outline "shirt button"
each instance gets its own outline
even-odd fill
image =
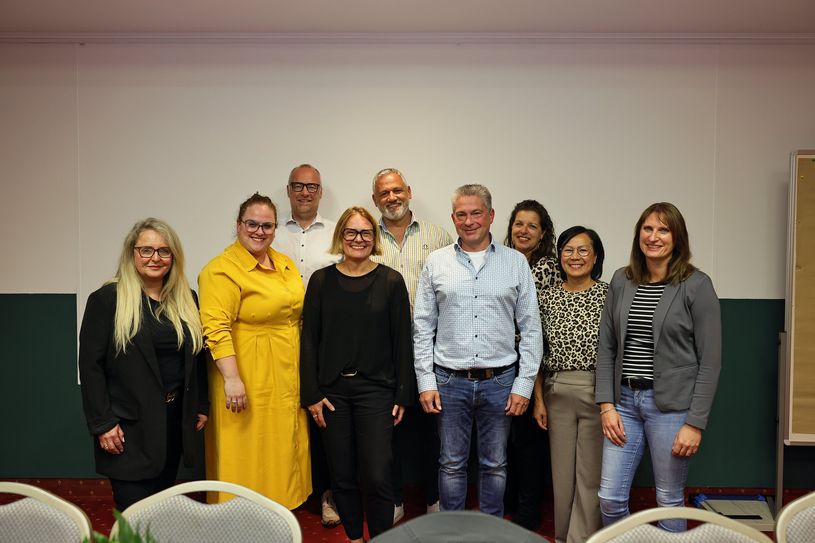
[[[475,334],[475,338],[479,337],[478,336],[478,334]]]
[[[477,318],[479,316],[475,315],[474,318]]]
[[[475,295],[476,300],[478,297],[478,295]]]

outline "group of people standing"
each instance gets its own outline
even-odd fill
[[[293,169],[286,187],[292,210],[283,217],[269,198],[255,193],[238,207],[235,242],[209,262],[199,274],[200,305],[185,279],[183,251],[174,230],[155,218],[136,223],[125,240],[116,276],[89,297],[80,333],[80,372],[86,417],[94,442],[97,471],[110,478],[118,510],[173,484],[180,458],[194,462],[195,431],[205,428],[206,477],[246,485],[293,509],[314,491],[320,495],[324,525],[343,524],[349,540],[363,541],[363,518],[373,538],[403,517],[401,464],[405,448],[417,450],[428,511],[464,509],[468,486],[468,463],[473,436],[478,457],[478,498],[480,511],[503,517],[509,443],[519,473],[517,521],[531,529],[539,521],[547,430],[552,463],[556,541],[582,541],[602,526],[627,515],[629,487],[647,443],[651,452],[659,505],[683,505],[688,459],[697,452],[712,404],[720,368],[721,336],[718,300],[709,277],[692,267],[685,220],[673,205],[661,202],[646,209],[636,224],[629,265],[617,271],[609,285],[601,280],[605,250],[597,232],[577,225],[557,236],[547,209],[533,199],[520,202],[512,212],[504,245],[489,232],[495,215],[487,187],[463,184],[452,195],[455,240],[442,227],[416,218],[410,208],[412,190],[399,170],[388,168],[374,175],[371,198],[381,214],[378,221],[363,207],[349,207],[334,224],[317,213],[323,188],[319,170],[305,163]],[[666,521],[665,529],[684,530],[680,521]]]

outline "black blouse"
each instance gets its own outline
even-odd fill
[[[404,280],[397,271],[381,264],[363,276],[351,277],[343,274],[333,265],[319,270],[313,274],[309,282],[304,302],[300,357],[301,401],[303,406],[313,405],[325,397],[320,387],[332,384],[343,370],[353,368],[361,376],[394,388],[396,405],[409,405],[413,403],[416,389],[411,332],[410,304]]]
[[[143,316],[144,321],[148,328],[156,354],[163,386],[168,393],[184,388],[184,350],[179,350],[176,332],[172,324],[163,313],[159,320],[154,317],[159,307],[160,303],[146,296],[144,297],[149,300],[150,308],[146,310]]]

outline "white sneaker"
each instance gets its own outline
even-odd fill
[[[437,500],[436,502],[432,504],[427,506],[426,513],[432,513],[439,512],[440,510],[440,502]]]
[[[394,507],[393,523],[394,525],[404,518],[405,513],[404,512],[404,504],[396,505]]]
[[[332,492],[330,490],[326,490],[321,497],[321,522],[323,526],[328,528],[337,526],[342,522],[336,508],[333,498]]]

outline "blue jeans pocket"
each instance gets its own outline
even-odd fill
[[[437,367],[433,369],[436,376],[437,386],[444,386],[448,384],[452,378],[452,374]]]

